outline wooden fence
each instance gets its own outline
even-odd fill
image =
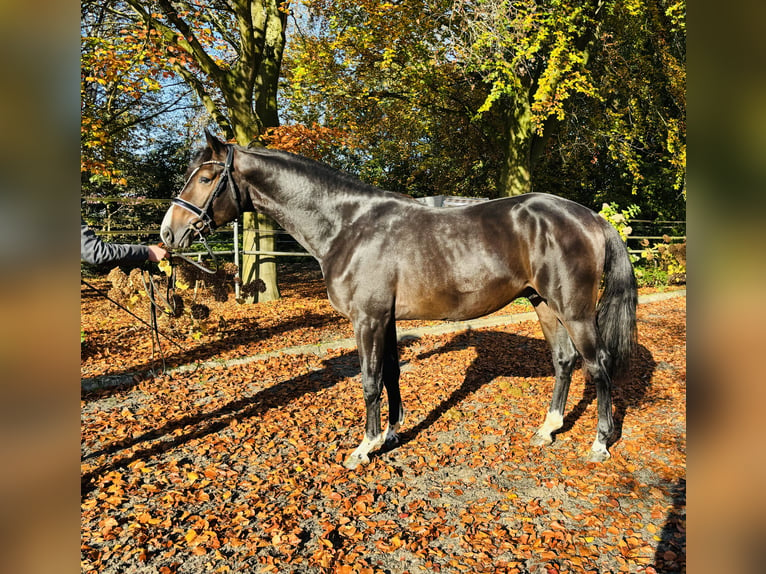
[[[686,221],[638,220],[630,220],[630,226],[633,230],[627,239],[628,251],[632,254],[639,254],[646,249],[642,244],[644,240],[648,241],[649,246],[668,241],[671,243],[686,243]]]
[[[289,233],[281,229],[273,231],[255,231],[253,244],[249,246],[242,245],[241,229],[237,221],[218,228],[208,241],[215,256],[233,256],[234,263],[238,266],[242,255],[277,257],[311,257]],[[677,221],[630,220],[632,231],[628,238],[628,249],[631,254],[639,254],[646,248],[641,244],[645,239],[651,245],[668,240],[673,243],[686,242],[686,221]],[[114,229],[115,224],[119,225],[119,218],[115,218],[106,229],[94,230],[98,235],[106,237],[117,236],[123,241],[159,242],[160,227],[136,229],[124,228]],[[148,205],[165,208],[170,205],[170,199],[146,199],[85,197],[85,203],[102,204],[117,203],[125,207],[141,205]],[[441,196],[419,199],[422,203],[448,208],[487,200],[483,198],[454,198]],[[278,244],[282,249],[273,251],[261,251],[253,248],[259,238],[267,235],[276,235]],[[206,253],[199,248],[181,252],[187,256],[197,256],[201,259]]]

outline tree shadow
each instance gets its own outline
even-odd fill
[[[437,406],[415,426],[400,433],[398,444],[383,446],[380,455],[412,440],[436,422],[441,416],[497,377],[501,376],[527,378],[555,376],[550,349],[545,340],[496,331],[469,331],[457,335],[446,345],[418,356],[417,359],[425,359],[435,355],[472,347],[476,348],[477,356],[468,368],[462,385]],[[622,436],[622,426],[628,410],[638,408],[647,401],[647,393],[656,364],[649,350],[639,345],[637,355],[632,364],[630,378],[620,381],[614,386],[613,397],[615,432],[612,444]],[[565,417],[564,426],[552,436],[569,431],[581,417],[587,408],[596,398],[595,386],[587,381],[582,396]],[[579,360],[576,369],[582,368]]]
[[[680,479],[677,484],[673,486],[673,507],[670,511],[663,527],[655,555],[654,566],[658,574],[676,574],[686,571],[686,533],[685,526],[680,523],[685,522],[686,512],[686,479]]]
[[[320,327],[337,321],[337,317],[325,314],[307,313],[267,328],[258,327],[257,318],[239,320],[236,329],[230,329],[219,341],[192,349],[175,352],[164,356],[164,362],[166,369],[183,365],[203,362],[231,349],[283,334],[298,329],[304,329],[308,326]],[[134,378],[134,375],[149,371],[158,366],[161,370],[162,362],[160,358],[154,358],[109,374],[88,378],[82,378],[80,383],[86,387],[81,389],[81,400],[100,398],[127,391],[139,384]],[[107,388],[88,389],[89,383],[95,381],[111,381]],[[162,339],[163,348],[176,349],[168,341]],[[112,348],[120,348],[114,344]],[[128,343],[122,348],[128,348]]]
[[[99,476],[132,463],[175,448],[188,442],[223,430],[234,420],[260,416],[272,409],[279,408],[308,393],[314,393],[333,386],[345,378],[354,376],[360,372],[358,356],[355,350],[324,361],[324,369],[304,373],[261,390],[251,396],[233,401],[215,410],[195,413],[175,420],[137,436],[113,442],[96,451],[83,456],[82,460],[105,456],[111,456],[142,443],[152,443],[125,456],[118,456],[91,470],[81,476],[81,492],[83,496],[95,488],[95,479]],[[175,432],[184,429],[182,433]]]

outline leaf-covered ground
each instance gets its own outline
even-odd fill
[[[83,382],[124,375],[122,385],[82,394],[82,571],[107,573],[292,572],[384,573],[449,572],[685,572],[685,500],[686,424],[685,296],[639,306],[639,353],[630,378],[615,391],[615,413],[621,433],[608,462],[598,465],[585,460],[596,429],[595,393],[577,372],[573,380],[564,429],[549,448],[530,447],[527,441],[544,418],[554,381],[549,354],[537,321],[408,340],[401,345],[402,393],[407,415],[399,446],[351,472],[341,464],[362,438],[364,413],[356,351],[337,349],[321,354],[278,355],[236,366],[222,365],[160,375],[147,330],[129,315],[82,290]],[[283,301],[255,306],[210,302],[209,328],[180,340],[185,352],[163,344],[167,366],[238,357],[352,336],[349,324],[329,307],[317,274],[306,271],[282,286]],[[498,313],[530,309],[521,302]]]

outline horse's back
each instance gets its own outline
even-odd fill
[[[546,194],[528,194],[466,206],[451,208],[434,208],[411,202],[379,202],[353,227],[349,228],[343,247],[336,252],[334,277],[327,277],[331,301],[344,300],[346,306],[395,305],[396,318],[461,320],[481,316],[495,311],[525,292],[530,286],[536,290],[550,290],[549,283],[561,281],[561,260],[597,251],[587,231],[593,227],[593,212],[576,203]]]

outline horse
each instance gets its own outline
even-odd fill
[[[319,261],[332,307],[352,322],[359,356],[366,413],[365,437],[343,464],[350,469],[369,462],[370,452],[395,447],[405,414],[400,395],[396,321],[401,319],[466,320],[490,314],[522,296],[530,299],[552,353],[555,381],[550,405],[543,422],[529,441],[538,447],[553,443],[553,434],[562,427],[572,373],[579,357],[585,376],[596,388],[598,419],[596,435],[588,459],[597,463],[608,459],[614,428],[611,391],[613,379],[626,373],[636,342],[637,284],[627,250],[617,231],[602,216],[577,203],[551,194],[531,193],[452,208],[430,207],[402,194],[381,190],[345,173],[298,155],[265,148],[245,148],[225,143],[205,131],[207,144],[190,163],[184,186],[167,211],[161,225],[161,239],[170,250],[183,248],[246,211],[258,210],[274,219]],[[380,408],[384,386],[389,404],[388,426],[382,432]]]

